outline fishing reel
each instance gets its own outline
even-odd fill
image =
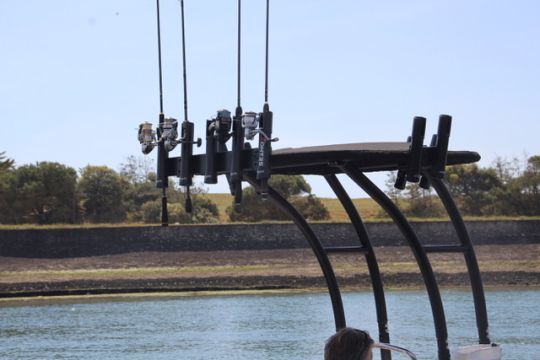
[[[230,130],[231,132],[232,124],[231,112],[225,109],[217,111],[216,117],[207,121],[207,136],[215,136],[217,141],[224,144],[230,139],[231,135]]]
[[[158,132],[158,137],[161,132],[160,141],[163,141],[165,150],[168,152],[172,151],[178,144],[194,144],[200,147],[202,143],[201,137],[194,141],[192,136],[186,136],[187,132],[185,128],[187,126],[186,122],[182,122],[182,137],[178,140],[178,123],[176,119],[172,118],[168,118],[163,120],[165,121],[159,125]]]
[[[176,119],[172,118],[166,118],[159,125],[155,132],[151,123],[145,122],[139,125],[138,138],[143,154],[149,154],[159,143],[163,143],[165,151],[170,152],[176,147],[179,142],[177,139],[178,135],[177,126],[178,128],[178,123]]]
[[[153,129],[151,123],[145,122],[139,125],[138,138],[143,154],[149,154],[159,143],[163,143],[163,147],[166,152],[171,152],[179,143],[189,142],[200,147],[203,141],[199,138],[195,141],[182,138],[178,140],[178,121],[173,118],[164,118],[155,131]]]
[[[231,112],[225,109],[217,111],[216,117],[208,120],[206,125],[206,150],[205,183],[212,184],[217,183],[217,173],[215,169],[215,159],[217,152],[227,152],[226,142],[231,138],[232,134],[231,132],[232,124]]]
[[[258,133],[264,142],[270,141],[271,142],[275,142],[279,141],[279,138],[270,138],[265,132],[263,126],[263,113],[258,114],[254,112],[247,112],[242,115],[242,126],[244,129],[244,133],[245,139],[252,141]]]
[[[178,123],[176,119],[172,118],[167,118],[158,126],[158,136],[163,143],[164,144],[164,148],[166,152],[170,152],[178,145],[179,141],[177,140],[178,136]]]
[[[138,140],[141,145],[141,149],[143,154],[149,154],[154,148],[157,144],[156,139],[156,134],[152,127],[152,123],[144,122],[139,125],[138,136]]]

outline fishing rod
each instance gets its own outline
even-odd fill
[[[162,189],[161,216],[161,225],[165,227],[168,226],[167,192],[168,184],[168,177],[166,173],[166,163],[168,156],[163,141],[159,141],[158,146],[157,176],[156,185],[157,187]],[[157,132],[158,138],[162,139],[163,131],[163,127],[165,123],[165,119],[163,105],[163,86],[161,46],[160,6],[159,0],[156,0],[157,26],[158,48],[158,58],[159,80],[159,101],[160,105],[159,124]]]
[[[230,185],[231,193],[234,197],[234,204],[239,205],[242,200],[242,182],[243,178],[241,168],[241,156],[244,145],[244,130],[242,124],[242,117],[243,111],[241,105],[241,0],[238,0],[238,7],[237,44],[237,104],[232,124],[233,131],[232,138],[233,138],[232,147],[232,157],[230,175]]]
[[[193,141],[194,125],[188,121],[187,112],[187,93],[186,70],[184,24],[184,12],[183,1],[181,1],[182,29],[183,67],[184,91],[184,120],[182,123],[182,138],[178,140],[178,123],[176,119],[172,118],[166,118],[164,114],[163,97],[163,83],[160,16],[160,5],[159,0],[156,0],[158,50],[159,90],[159,104],[160,110],[158,126],[154,132],[151,123],[146,122],[139,125],[138,138],[143,154],[149,154],[156,146],[158,149],[157,174],[156,187],[162,188],[161,220],[162,226],[168,226],[167,192],[169,171],[168,166],[168,153],[172,151],[178,144],[182,144],[182,160],[180,170],[180,185],[185,187],[185,204],[186,212],[190,213],[192,208],[189,185],[192,186],[192,179],[193,175],[190,168],[193,144],[195,143],[200,146],[201,140]]]
[[[179,179],[179,185],[184,187],[184,193],[185,209],[187,213],[192,213],[192,204],[190,192],[190,186],[192,185],[193,173],[191,170],[191,162],[193,154],[193,144],[196,143],[198,147],[202,144],[200,138],[194,143],[194,123],[189,121],[188,120],[187,80],[186,71],[186,51],[185,30],[184,7],[184,1],[181,0],[181,21],[182,43],[183,76],[184,106],[184,118],[181,129],[181,159]]]
[[[244,128],[245,139],[252,140],[258,133],[258,150],[256,162],[256,174],[257,186],[256,191],[260,194],[263,199],[266,199],[268,192],[268,181],[271,175],[270,166],[271,143],[280,140],[277,138],[271,139],[273,123],[273,114],[270,110],[268,99],[268,84],[269,62],[269,0],[266,0],[266,17],[265,40],[265,74],[264,97],[264,103],[262,113],[257,114],[253,112],[247,112],[243,115],[242,124]]]
[[[266,30],[265,53],[265,81],[264,100],[263,111],[260,115],[259,144],[259,154],[256,178],[259,182],[259,192],[264,200],[267,196],[268,190],[268,183],[271,173],[270,168],[271,142],[278,141],[278,138],[272,139],[273,114],[270,110],[268,99],[268,84],[269,62],[269,0],[266,0]]]
[[[242,189],[243,173],[246,166],[251,167],[257,181],[256,191],[265,199],[268,191],[268,181],[271,174],[270,168],[271,142],[279,140],[271,138],[272,132],[273,114],[270,110],[268,100],[269,48],[269,0],[266,3],[265,66],[264,105],[261,113],[243,111],[241,101],[241,0],[238,0],[237,49],[237,102],[234,116],[227,110],[218,110],[216,118],[206,121],[206,154],[204,158],[204,182],[210,184],[217,183],[217,167],[221,168],[225,165],[228,169],[226,174],[235,206],[241,203],[243,193]],[[201,145],[201,140],[194,141],[194,124],[188,120],[187,77],[184,1],[180,1],[181,13],[182,56],[184,103],[184,119],[181,124],[181,136],[178,141],[178,122],[174,119],[166,119],[163,113],[163,96],[161,54],[161,42],[159,10],[159,0],[156,0],[158,27],[158,50],[160,109],[159,127],[156,129],[158,141],[150,123],[141,124],[139,130],[139,140],[146,155],[156,146],[158,147],[158,177],[157,186],[163,189],[162,212],[162,226],[168,223],[167,210],[166,187],[168,187],[168,175],[175,174],[179,177],[179,185],[184,187],[185,209],[189,214],[192,210],[190,187],[193,182],[193,168],[197,166],[193,156],[193,144]],[[173,162],[169,161],[168,154],[177,144],[181,144],[181,157],[172,159],[176,165],[173,169]],[[249,141],[253,140],[259,134],[257,147],[253,151]],[[232,137],[232,150],[228,152],[226,142]]]

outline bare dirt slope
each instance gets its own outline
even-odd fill
[[[104,256],[61,259],[35,259],[0,257],[0,296],[27,295],[38,295],[73,293],[100,293],[138,291],[224,290],[278,288],[300,288],[324,286],[324,280],[316,259],[310,249],[291,250],[188,252],[149,252]],[[476,250],[484,282],[488,286],[540,286],[540,244],[508,246],[477,246]],[[405,247],[375,248],[385,286],[395,287],[422,286],[422,281],[416,263],[409,249]],[[332,264],[341,284],[353,288],[370,286],[369,275],[362,255],[353,254],[331,255]],[[430,259],[439,281],[444,286],[468,286],[468,278],[462,254],[431,254]]]

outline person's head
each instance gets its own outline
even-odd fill
[[[361,330],[350,328],[344,328],[329,338],[326,343],[324,351],[324,360],[368,360],[372,358],[371,346],[374,342],[373,340],[367,332]]]

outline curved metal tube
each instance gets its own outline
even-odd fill
[[[426,172],[423,176],[427,176],[430,183],[437,193],[450,217],[462,246],[464,247],[464,256],[470,279],[472,289],[479,340],[479,344],[491,344],[488,329],[488,320],[485,296],[479,268],[473,245],[462,217],[450,193],[448,188],[442,179],[437,178]]]
[[[332,304],[336,330],[339,330],[346,327],[346,323],[343,304],[338,284],[330,262],[321,243],[307,222],[294,206],[293,206],[269,185],[268,190],[268,196],[275,204],[290,215],[293,221],[302,232],[308,241],[318,261],[327,284]],[[258,186],[256,181],[251,175],[244,178],[253,186]]]
[[[418,264],[424,280],[431,305],[434,322],[438,348],[438,356],[440,360],[450,360],[450,353],[448,347],[448,336],[445,315],[440,293],[430,262],[415,232],[406,218],[397,206],[393,203],[391,199],[360,171],[349,163],[342,167],[345,173],[354,181],[385,210],[394,221],[406,239],[413,253]]]
[[[375,301],[379,335],[379,341],[383,343],[389,343],[388,318],[383,284],[375,254],[365,226],[358,212],[351,199],[336,176],[334,174],[324,175],[326,180],[340,201],[347,213],[362,245],[365,250],[364,254],[370,275]],[[390,352],[386,350],[381,350],[381,358],[384,360],[391,360]]]

